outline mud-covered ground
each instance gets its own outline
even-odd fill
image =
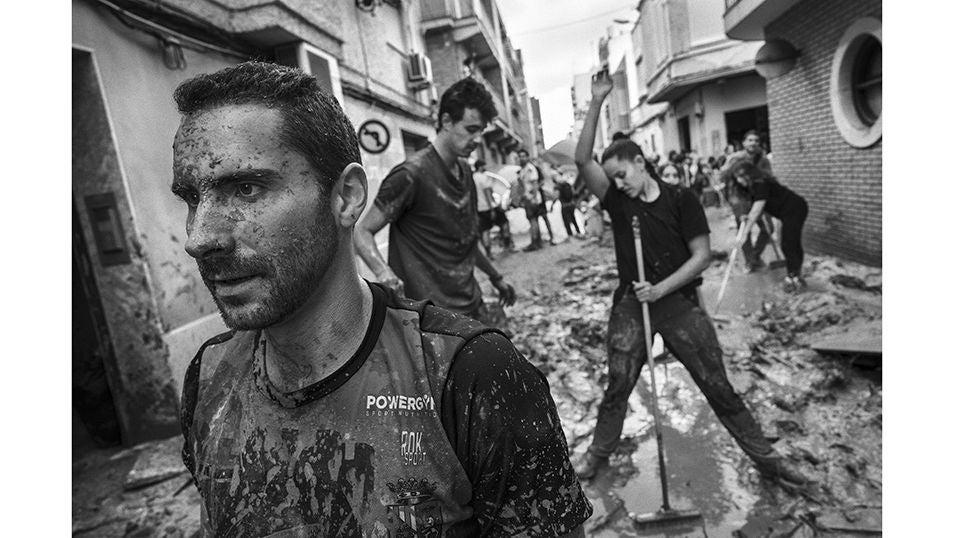
[[[713,414],[682,366],[665,354],[656,369],[673,507],[694,508],[704,513],[704,529],[671,530],[670,536],[845,536],[878,534],[881,526],[882,448],[882,400],[880,362],[852,355],[828,356],[812,351],[811,344],[833,337],[881,341],[881,270],[818,256],[808,256],[805,273],[809,289],[795,296],[781,292],[782,268],[732,276],[716,323],[730,379],[757,416],[779,451],[816,483],[798,492],[762,479]],[[604,338],[612,294],[617,282],[611,237],[602,242],[571,240],[539,252],[512,254],[499,259],[498,264],[522,293],[520,302],[511,309],[515,343],[548,377],[572,453],[578,458],[589,444],[606,376]],[[588,536],[638,536],[630,515],[655,511],[661,505],[656,450],[649,405],[648,369],[644,373],[630,400],[630,413],[624,425],[622,448],[611,459],[611,466],[584,486],[597,511],[587,523]],[[734,232],[726,211],[709,209],[715,261],[705,273],[704,302],[712,311]],[[771,262],[771,248],[762,257]]]
[[[880,360],[869,364],[864,357],[819,355],[810,344],[834,336],[881,339],[881,270],[822,257],[808,256],[806,263],[807,290],[795,296],[780,292],[783,269],[732,275],[717,325],[729,376],[784,455],[815,483],[799,492],[762,479],[722,427],[681,365],[664,355],[656,368],[672,505],[677,508],[694,507],[704,515],[704,527],[670,528],[665,536],[764,537],[860,536],[880,533],[882,492],[882,398]],[[519,291],[518,303],[509,309],[515,345],[547,375],[571,451],[576,458],[587,448],[606,378],[604,339],[612,292],[617,283],[610,231],[603,242],[564,238],[559,220],[553,218],[558,244],[533,253],[498,253],[495,263]],[[78,536],[141,536],[188,537],[196,535],[199,523],[198,494],[177,462],[178,439],[124,450],[73,450],[73,535]],[[649,402],[648,373],[646,369],[630,400],[630,413],[624,425],[624,442],[608,468],[584,485],[596,511],[586,525],[588,536],[644,536],[635,530],[631,515],[657,510],[661,498]],[[726,210],[709,209],[715,261],[705,273],[704,302],[712,311],[734,231]],[[133,487],[131,470],[137,465],[157,483]],[[523,234],[517,236],[518,248],[529,242]],[[517,233],[527,224],[514,222]],[[771,248],[763,259],[773,260]]]

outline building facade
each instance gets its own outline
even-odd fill
[[[760,65],[767,78],[766,86],[773,154],[773,168],[779,179],[807,198],[810,210],[804,233],[806,247],[811,251],[833,255],[872,265],[881,266],[882,248],[881,35],[882,3],[876,0],[860,0],[856,2],[827,2],[823,0],[768,0],[759,2],[727,0],[724,21],[727,34],[738,39],[765,40],[765,48],[759,51]]]
[[[520,51],[513,48],[495,0],[421,0],[421,24],[432,69],[437,95],[465,76],[471,76],[483,82],[493,96],[499,116],[489,125],[484,135],[485,143],[477,150],[478,156],[488,163],[489,171],[514,160],[513,153],[522,146],[534,155],[538,146],[536,128],[539,118],[535,120],[523,73],[523,60]]]
[[[632,33],[639,90],[636,100],[634,139],[648,152],[664,156],[671,151],[695,151],[700,157],[719,156],[730,142],[738,148],[745,132],[753,128],[760,133],[766,150],[771,151],[765,82],[755,71],[755,54],[761,43],[734,40],[727,37],[721,23],[723,0],[642,0],[638,5],[639,16]]]
[[[171,193],[172,141],[180,119],[171,95],[178,84],[189,78],[252,59],[299,66],[314,75],[339,101],[357,129],[372,198],[388,170],[435,137],[437,95],[466,72],[441,72],[444,78],[433,77],[426,54],[440,55],[443,49],[435,44],[430,2],[399,0],[371,0],[358,2],[235,0],[72,0],[72,53],[74,361],[74,427],[81,423],[100,441],[132,443],[178,433],[178,398],[185,369],[202,342],[225,329],[192,259],[184,252],[186,208]],[[501,140],[499,132],[513,133],[508,148],[533,138],[520,58],[510,47],[493,2],[476,3],[493,8],[496,19],[480,20],[497,28],[498,77],[489,69],[473,73],[495,83],[503,120],[488,130],[488,145]],[[476,50],[477,67],[491,63]]]

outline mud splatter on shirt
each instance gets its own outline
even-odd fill
[[[353,359],[329,377],[293,393],[283,393],[269,381],[263,365],[267,348],[258,334],[244,331],[215,338],[202,348],[187,372],[183,395],[184,458],[203,496],[203,528],[209,536],[558,536],[581,525],[592,512],[569,462],[565,438],[545,378],[519,354],[504,336],[467,318],[427,304],[394,297],[385,288],[373,284],[374,312],[367,337]]]
[[[431,144],[392,170],[383,181],[374,202],[390,222],[388,263],[405,285],[405,293],[409,298],[421,300],[428,299],[445,308],[462,313],[470,313],[476,310],[481,300],[481,293],[474,272],[479,234],[477,215],[477,194],[469,164],[461,158],[456,161],[461,174],[457,180]]]

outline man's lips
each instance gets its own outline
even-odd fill
[[[207,280],[218,294],[225,294],[229,292],[239,292],[248,288],[248,284],[251,283],[262,275],[256,274],[251,275],[217,277]]]
[[[227,275],[214,276],[208,279],[212,282],[217,283],[232,283],[241,281],[249,279],[259,275],[253,273],[251,274]]]

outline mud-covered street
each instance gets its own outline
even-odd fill
[[[849,355],[820,355],[811,344],[839,336],[881,341],[881,270],[810,255],[806,262],[807,290],[797,296],[781,293],[781,269],[732,276],[717,327],[731,381],[752,408],[779,450],[815,483],[801,492],[763,480],[729,436],[679,363],[662,354],[656,371],[673,507],[701,510],[708,537],[773,537],[850,536],[880,534],[882,495],[882,395],[880,362]],[[578,458],[588,446],[606,376],[604,339],[612,292],[618,283],[610,235],[604,242],[565,238],[557,231],[558,244],[533,253],[515,252],[498,255],[496,262],[518,290],[519,300],[509,311],[515,343],[531,362],[546,373],[573,457]],[[178,460],[179,439],[124,450],[88,451],[73,464],[73,535],[78,536],[194,536],[198,528],[198,495]],[[583,485],[596,511],[586,524],[587,536],[638,536],[630,516],[658,509],[661,501],[650,406],[647,371],[631,397],[620,450],[597,476]],[[708,309],[713,307],[733,234],[727,209],[708,209],[715,260],[704,275],[703,296]],[[668,536],[701,536],[698,530],[670,528]],[[528,240],[518,234],[518,248]],[[763,256],[771,262],[771,248]]]
[[[881,340],[881,269],[841,262],[833,258],[809,256],[806,265],[808,290],[798,295],[783,294],[780,285],[784,269],[733,275],[719,313],[729,321],[716,323],[730,379],[752,408],[781,453],[789,457],[815,484],[803,491],[786,490],[760,476],[716,418],[681,364],[664,356],[656,371],[673,507],[694,508],[703,513],[707,536],[848,536],[881,533],[882,405],[880,362],[865,363],[861,357],[821,355],[810,348],[813,343],[832,337]],[[604,337],[613,290],[617,284],[615,263],[611,244],[572,240],[538,252],[513,254],[499,262],[521,291],[521,300],[511,310],[517,346],[547,375],[571,450],[578,458],[588,446],[606,377]],[[622,448],[611,459],[611,466],[585,485],[596,511],[585,527],[591,536],[637,536],[630,515],[655,511],[661,500],[646,370],[629,401],[630,411],[624,426]],[[711,311],[726,266],[725,259],[734,233],[727,210],[708,209],[715,260],[705,274],[704,301]],[[670,530],[670,536],[701,535]],[[772,261],[772,249],[766,249],[765,260]]]

